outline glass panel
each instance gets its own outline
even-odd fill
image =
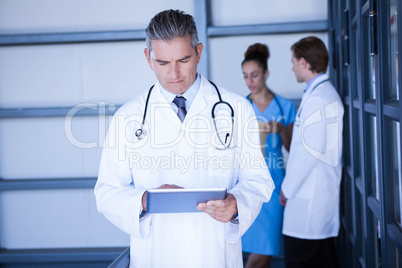
[[[351,14],[351,18],[353,18],[356,14],[356,6],[358,1],[349,1],[349,3],[350,7],[349,7]]]
[[[399,255],[399,252],[396,246],[394,244],[393,246],[394,262],[393,267],[395,268],[399,268],[400,258],[401,260],[402,256]]]
[[[350,158],[351,151],[350,147],[351,149],[350,142],[351,144],[350,137],[350,131],[351,127],[349,117],[349,106],[345,105],[344,110],[344,119],[345,129],[343,133],[344,133],[344,146],[343,146],[346,150],[345,149],[343,155],[344,161],[344,165],[349,168],[351,167],[351,156]]]
[[[362,197],[360,193],[357,190],[359,197],[359,218],[360,216],[358,223],[359,221],[360,228],[358,228],[357,232],[359,232],[358,236],[357,236],[359,239],[358,243],[360,248],[360,256],[358,257],[365,256],[365,246],[364,239],[365,235],[364,234],[364,230],[366,230],[365,225],[365,223],[363,211],[364,210]]]
[[[369,161],[370,165],[370,179],[372,187],[372,194],[377,198],[375,199],[379,200],[379,196],[378,187],[379,183],[378,178],[379,178],[378,173],[378,157],[377,152],[378,148],[376,118],[375,116],[369,116],[369,132],[370,152],[369,157],[370,157]]]
[[[376,95],[375,78],[376,71],[375,56],[370,55],[371,50],[370,43],[370,24],[369,17],[365,17],[363,21],[363,28],[361,46],[360,46],[363,50],[364,55],[362,66],[363,74],[365,78],[363,78],[363,88],[365,99],[376,99]]]
[[[352,57],[354,54],[354,60],[351,59],[352,68],[351,69],[353,73],[351,77],[353,86],[352,91],[354,91],[354,98],[359,99],[360,99],[360,93],[358,89],[358,79],[360,74],[359,70],[360,66],[359,61],[359,53],[358,53],[356,48],[360,48],[362,45],[360,38],[361,38],[359,34],[357,34],[356,29],[352,28],[352,32],[354,36],[350,39],[352,40],[350,56]]]
[[[398,66],[399,57],[398,50],[398,37],[397,20],[398,22],[397,15],[397,0],[391,0],[390,3],[390,41],[390,56],[389,63],[390,61],[391,87],[390,98],[395,100],[399,100],[399,88],[398,81],[399,83]]]
[[[369,71],[368,75],[369,81],[368,87],[369,85],[369,93],[368,98],[371,99],[376,99],[376,93],[375,76],[375,72],[376,68],[375,63],[375,57],[373,56],[369,56]]]
[[[355,165],[355,176],[358,177],[361,175],[361,149],[360,142],[364,139],[361,139],[360,122],[358,111],[357,109],[354,109],[354,118],[356,123],[353,125],[354,131],[357,135],[355,135],[353,136],[354,140],[355,153],[354,157]]]
[[[400,131],[400,122],[391,121],[390,132],[391,137],[389,147],[390,145],[391,163],[390,167],[391,169],[390,173],[393,181],[393,213],[394,219],[402,228],[402,221],[401,217],[402,211],[401,212],[402,206],[402,173],[400,165],[401,161],[400,138],[401,140]]]
[[[355,224],[354,220],[355,220],[354,214],[355,216],[354,208],[355,210],[355,205],[352,191],[353,187],[353,180],[347,175],[348,180],[348,184],[346,186],[346,195],[345,206],[347,211],[346,218],[347,216],[348,233],[352,233],[354,238],[356,236],[355,228]]]
[[[373,232],[373,238],[376,243],[375,242],[373,246],[374,256],[374,263],[376,268],[382,267],[381,262],[381,244],[380,227],[380,223],[374,215],[373,218],[373,227],[374,225]]]

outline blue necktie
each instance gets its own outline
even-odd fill
[[[174,100],[173,99],[173,103],[175,103],[178,108],[178,110],[177,114],[182,123],[183,122],[186,115],[185,101],[186,99],[184,97],[180,96],[176,96]]]

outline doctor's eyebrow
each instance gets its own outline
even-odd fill
[[[187,62],[189,58],[193,57],[189,55],[177,60],[179,62]],[[159,59],[155,59],[156,63],[157,61],[158,63],[163,65],[169,63],[170,61],[161,60]]]
[[[178,60],[178,61],[182,62],[186,62],[189,58],[191,58],[190,54],[189,56],[187,56],[183,58]]]

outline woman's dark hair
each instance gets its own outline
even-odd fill
[[[291,49],[295,58],[298,60],[303,57],[310,66],[311,66],[310,71],[318,73],[325,73],[327,69],[329,58],[328,51],[326,48],[324,43],[319,38],[312,36],[301,39],[301,40],[292,45]]]
[[[241,67],[246,62],[252,61],[256,61],[263,69],[264,71],[269,69],[268,68],[268,63],[267,63],[270,56],[270,54],[268,46],[264,44],[259,43],[255,43],[255,44],[249,46],[247,50],[244,54],[244,59],[242,62]]]

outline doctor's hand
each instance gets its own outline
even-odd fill
[[[279,200],[281,205],[284,206],[286,205],[287,199],[284,195],[282,191],[280,192],[280,196]]]
[[[182,189],[184,188],[177,185],[173,184],[164,184],[160,186],[155,189]],[[142,197],[142,202],[143,210],[145,213],[146,209],[146,191],[145,191]]]
[[[205,203],[200,203],[197,205],[197,209],[206,213],[213,218],[218,221],[225,223],[229,222],[232,218],[234,214],[238,213],[237,207],[237,203],[236,199],[232,194],[228,193],[225,199],[221,200],[209,201]]]

